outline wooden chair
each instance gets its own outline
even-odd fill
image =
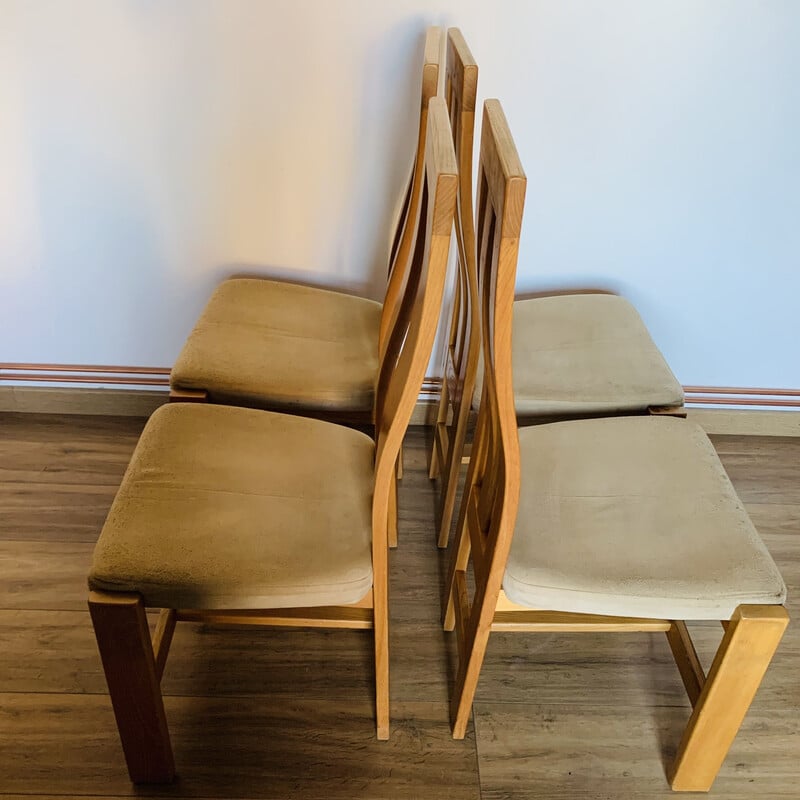
[[[458,667],[451,708],[454,737],[463,739],[490,631],[665,631],[693,709],[668,777],[674,790],[709,790],[786,627],[785,584],[748,517],[708,439],[700,427],[679,418],[651,416],[602,418],[552,423],[517,429],[513,376],[512,317],[516,265],[526,180],[499,102],[487,100],[483,121],[477,219],[478,261],[485,379],[463,501],[467,523],[454,546],[447,578],[445,629],[458,631]],[[725,633],[708,675],[704,674],[685,625],[685,619],[721,619]]]
[[[175,624],[180,621],[374,629],[375,648],[377,736],[389,738],[389,679],[386,523],[397,455],[419,393],[430,356],[442,300],[456,196],[457,169],[444,99],[431,99],[421,200],[414,226],[421,228],[413,267],[404,271],[403,299],[387,335],[375,396],[375,440],[354,429],[311,418],[219,405],[178,403],[159,408],[147,423],[96,546],[89,581],[89,606],[131,779],[137,783],[166,782],[174,777],[174,763],[159,684]],[[154,640],[150,640],[145,609],[163,608]]]
[[[339,292],[274,280],[238,277],[223,281],[212,294],[178,356],[170,375],[170,401],[207,402],[279,411],[351,425],[363,429],[372,426],[375,388],[381,356],[386,346],[388,333],[402,301],[403,271],[415,250],[415,220],[420,202],[429,100],[437,94],[442,36],[441,28],[431,27],[426,34],[421,81],[420,112],[417,147],[412,172],[391,248],[386,294],[383,303]],[[389,544],[396,546],[396,518],[390,514]],[[398,479],[402,477],[402,448],[397,467]]]
[[[515,410],[521,425],[572,418],[651,413],[683,414],[683,392],[633,306],[622,297],[596,289],[543,293],[515,301],[513,346]],[[473,139],[478,67],[459,29],[448,30],[446,69],[446,90],[460,171],[459,202],[457,209],[458,278],[448,333],[441,395],[430,462],[430,478],[441,476],[440,508],[438,546],[447,546],[464,452],[470,413],[478,405],[480,381],[480,340],[469,334],[478,327],[476,304],[477,288],[472,200]]]

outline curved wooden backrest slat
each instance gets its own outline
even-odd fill
[[[420,110],[417,147],[411,176],[392,245],[387,285],[380,325],[379,352],[383,356],[389,333],[396,322],[402,300],[402,288],[405,276],[404,271],[410,263],[415,251],[416,221],[422,194],[423,170],[425,159],[428,111],[430,100],[436,96],[438,88],[443,34],[441,28],[431,27],[427,31],[425,40],[421,81]]]
[[[389,492],[401,443],[420,392],[433,345],[442,303],[457,191],[458,171],[444,98],[430,99],[421,198],[414,224],[417,253],[409,254],[409,264],[403,268],[402,297],[394,324],[388,334],[386,347],[382,356],[376,394],[375,422],[376,426],[376,463],[374,513],[386,515]],[[385,537],[375,536],[375,546],[386,548]],[[375,525],[374,531],[384,529]]]

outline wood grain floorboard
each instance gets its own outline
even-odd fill
[[[52,793],[55,789],[66,794],[111,796],[162,795],[191,797],[306,798],[432,798],[479,798],[473,736],[466,742],[452,741],[446,711],[439,703],[394,704],[391,739],[382,743],[375,738],[372,701],[310,700],[299,696],[260,698],[167,697],[165,703],[180,779],[169,791],[135,789],[129,784],[108,698],[102,695],[20,694],[0,696],[0,772],[3,789],[10,793]]]
[[[93,542],[75,543],[57,541],[39,542],[0,541],[0,609],[86,610],[88,590],[86,582],[94,546]]]
[[[711,436],[712,440],[726,470],[744,503],[767,503],[800,504],[800,437],[763,437]]]
[[[483,800],[532,800],[540,798],[588,800],[605,798],[642,800],[675,798],[665,776],[688,717],[688,709],[671,706],[637,706],[617,707],[593,704],[545,705],[533,704],[499,705],[477,702],[474,711]],[[750,800],[754,797],[797,798],[797,762],[800,757],[800,734],[796,710],[763,702],[757,697],[708,796],[725,800]]]
[[[449,738],[447,699],[455,666],[454,639],[440,629],[440,594],[448,557],[434,546],[437,484],[427,479],[427,434],[417,430],[407,436],[404,478],[400,486],[400,546],[390,557],[392,739],[384,744],[374,738],[371,636],[364,632],[179,625],[162,682],[181,780],[173,786],[135,791],[128,781],[86,607],[86,579],[94,543],[144,421],[127,418],[0,414],[0,800],[142,796],[208,798],[494,798],[671,798],[663,763],[673,752],[690,709],[662,634],[492,634],[475,701],[476,732],[460,743]],[[796,679],[800,656],[800,439],[715,436],[724,464],[787,581],[791,624],[712,793],[717,798],[796,797],[800,774],[800,680]],[[701,658],[708,665],[722,633],[719,624],[691,624]]]
[[[164,694],[180,696],[249,696],[253,695],[360,700],[371,697],[374,690],[372,639],[368,632],[222,626],[181,623],[176,630],[162,684]],[[106,693],[106,686],[88,611],[0,610],[0,693]],[[427,630],[416,624],[400,622],[391,627],[390,650],[392,660],[391,699],[400,702],[438,702],[445,709],[448,697],[447,665],[454,656],[454,643],[437,629]],[[152,629],[157,619],[156,613],[150,615]]]

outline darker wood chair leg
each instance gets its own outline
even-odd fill
[[[692,706],[696,705],[701,694],[706,678],[687,628],[683,621],[674,621],[666,634],[668,641]]]
[[[745,605],[738,607],[728,625],[679,747],[670,777],[673,790],[703,792],[710,789],[766,671],[788,623],[788,614],[782,606]]]
[[[92,591],[89,597],[89,607],[130,777],[134,783],[163,783],[173,781],[175,774],[174,762],[144,604],[139,594],[112,594]]]

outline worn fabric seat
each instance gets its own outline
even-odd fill
[[[684,402],[683,389],[655,344],[639,314],[630,302],[618,295],[597,293],[553,296],[516,300],[513,309],[513,383],[517,417],[551,417],[585,415],[599,416],[630,412],[641,413],[652,407],[681,407]],[[482,383],[481,364],[472,406],[478,408]]]
[[[610,294],[575,294],[517,300],[514,304],[513,330],[514,396],[518,416],[569,414],[605,414],[623,411],[643,411],[652,406],[683,406],[683,390],[656,346],[638,312],[625,298]]]
[[[739,604],[782,604],[786,593],[784,582],[731,484],[708,437],[699,426],[676,418],[643,416],[563,422],[519,429],[522,487],[516,527],[502,585],[510,599],[524,606],[570,612],[675,619],[729,619]]]
[[[215,289],[173,367],[171,381],[173,389],[204,390],[212,402],[290,410],[297,407],[309,411],[346,411],[369,415],[374,402],[374,391],[378,368],[378,345],[382,305],[374,301],[329,290],[264,279],[227,279]]]
[[[359,601],[372,587],[371,510],[374,476],[374,441],[352,429],[317,420],[253,410],[210,405],[171,404],[158,409],[147,423],[97,544],[89,580],[92,590],[141,593],[146,605],[165,608],[242,609],[350,604]]]

